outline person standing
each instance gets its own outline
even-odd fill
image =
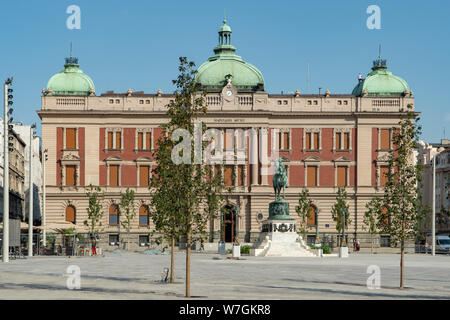
[[[96,248],[96,240],[94,236],[92,239],[92,253],[93,257],[95,255],[97,255]]]

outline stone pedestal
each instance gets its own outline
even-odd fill
[[[269,219],[264,221],[262,227],[262,232],[259,239],[250,251],[250,255],[255,256],[269,256],[292,257],[312,257],[316,256],[305,243],[301,237],[296,233],[296,223],[294,219],[290,218],[291,219]]]
[[[348,247],[340,247],[339,250],[339,258],[347,258],[348,256]]]
[[[240,247],[241,249],[240,245],[233,244],[232,249],[232,257],[235,258],[240,258]]]

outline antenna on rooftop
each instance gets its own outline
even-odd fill
[[[307,88],[306,92],[309,93],[310,91],[310,73],[309,60],[307,63],[307,68],[306,83]]]

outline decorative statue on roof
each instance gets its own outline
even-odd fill
[[[281,189],[283,189],[283,199],[285,199],[285,189],[287,186],[287,174],[285,166],[283,163],[281,158],[278,158],[277,162],[275,164],[275,173],[273,179],[273,185],[275,193],[275,197],[276,201],[277,201],[281,200],[280,196],[281,192]]]

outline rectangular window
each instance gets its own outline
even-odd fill
[[[345,150],[348,150],[349,148],[349,134],[350,133],[346,132],[343,137],[344,139],[343,145]]]
[[[113,132],[108,132],[108,149],[113,149]]]
[[[380,247],[390,247],[390,236],[380,236]]]
[[[389,171],[389,167],[387,166],[381,166],[380,169],[380,186],[385,186],[388,180],[388,179],[387,175]]]
[[[115,234],[116,235],[109,235],[109,243],[111,246],[118,245],[119,243],[119,235]]]
[[[336,146],[336,150],[341,150],[341,133],[339,132],[335,134],[335,140]]]
[[[289,150],[289,132],[283,132],[283,149],[287,150],[288,148]]]
[[[119,166],[117,165],[112,165],[108,167],[110,171],[109,174],[109,185],[112,186],[118,186],[119,184]]]
[[[145,246],[149,244],[149,236],[147,235],[139,235],[139,245],[141,246]]]
[[[348,168],[345,166],[338,166],[337,169],[338,170],[337,175],[337,186],[339,187],[343,187],[347,186],[347,172]]]
[[[390,129],[381,129],[380,132],[380,149],[385,150],[389,150],[390,148]]]
[[[317,150],[319,149],[319,134],[320,133],[316,132],[314,134],[314,149]]]
[[[121,132],[116,132],[116,144],[115,149],[121,149]]]
[[[66,131],[66,149],[76,149],[76,129],[74,128],[67,128]]]
[[[311,148],[311,133],[307,132],[309,133],[306,133],[306,148],[304,149],[310,150]]]
[[[243,186],[244,185],[244,181],[243,166],[238,166],[238,184],[239,186]]]
[[[233,167],[231,166],[225,166],[224,171],[224,182],[225,186],[232,186],[233,184],[233,178],[232,180],[233,172]]]
[[[66,168],[66,186],[75,186],[76,184],[75,169],[77,168],[73,165],[67,165]]]
[[[149,186],[149,166],[141,166],[139,167],[140,181],[140,186]]]
[[[224,149],[231,149],[233,146],[233,135],[230,133],[226,131],[225,130],[224,139]]]
[[[308,166],[307,169],[307,186],[317,186],[317,167],[315,166]]]
[[[143,132],[138,132],[138,144],[137,148],[138,150],[142,150],[144,145],[143,144]]]
[[[151,149],[151,132],[147,132],[146,135],[146,149],[149,150]]]

